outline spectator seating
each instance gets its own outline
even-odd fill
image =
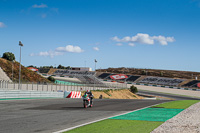
[[[176,86],[180,84],[180,83],[184,81],[183,79],[177,79],[169,78],[155,77],[147,77],[139,81],[140,83],[153,84],[163,85],[172,86]]]
[[[102,73],[102,74],[98,76],[98,78],[110,80],[113,80],[109,77],[112,75],[116,75],[117,74],[109,73]],[[126,80],[127,82],[133,82],[137,80],[140,76],[127,75],[128,77]],[[123,80],[117,80],[120,81],[126,81],[124,80],[126,79],[121,79]]]
[[[137,80],[137,79],[141,77],[139,76],[129,76],[126,81],[129,82],[133,82]]]
[[[76,75],[75,77],[79,79],[83,84],[95,84],[95,86],[102,86],[100,87],[105,86],[103,87],[107,86],[93,75]]]
[[[103,79],[104,79],[112,74],[110,73],[102,73],[102,74],[97,77]]]
[[[189,82],[183,85],[183,86],[190,87],[197,87],[197,84],[200,83],[200,80],[193,80]]]
[[[42,73],[48,73],[50,69],[51,68],[39,68],[39,72]]]
[[[69,70],[63,69],[59,69],[57,70],[52,74],[54,75],[67,76],[81,75],[94,75],[95,73],[96,72],[87,71],[83,71]]]

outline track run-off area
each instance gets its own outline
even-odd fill
[[[85,109],[82,104],[82,99],[33,99],[29,100],[27,99],[25,100],[4,100],[0,101],[0,119],[1,117],[0,126],[0,132],[19,133],[35,133],[37,132],[42,133],[53,132],[72,127],[93,121],[113,116],[121,114],[153,105],[169,101],[167,100],[145,100],[113,99],[94,99],[94,107]]]
[[[83,106],[82,99],[67,99],[61,98],[59,99],[34,99],[12,100],[0,100],[0,119],[1,117],[0,126],[0,132],[19,133],[43,133],[56,132],[61,130],[66,129],[87,123],[111,117],[133,111],[152,106],[158,104],[171,101],[169,100],[150,100],[120,99],[94,99],[94,107],[85,109]],[[171,97],[175,100],[198,100],[198,98],[184,97],[185,96],[172,95]],[[153,95],[161,95],[165,97],[170,97],[170,95],[171,94],[165,94],[153,92],[139,91],[139,92],[148,94]]]

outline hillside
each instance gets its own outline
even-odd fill
[[[183,71],[167,70],[148,69],[144,69],[130,68],[126,68],[122,67],[120,68],[116,68],[100,69],[96,70],[99,72],[119,73],[123,73],[129,75],[127,74],[133,75],[154,76],[165,77],[174,78],[191,79],[195,79],[195,77],[198,77],[199,80],[200,76],[200,72],[195,72]]]
[[[23,66],[21,66],[21,81],[24,82],[50,82],[50,81],[38,74],[37,73],[30,70]],[[6,73],[8,77],[12,80],[12,62],[4,59],[2,58],[0,58],[0,66],[5,73]],[[13,65],[13,81],[18,82],[19,76],[19,64],[18,62],[14,62]]]

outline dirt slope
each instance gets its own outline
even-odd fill
[[[127,89],[122,89],[124,90],[116,90],[100,91],[92,91],[93,94],[96,99],[98,99],[100,96],[101,94],[103,99],[107,98],[112,99],[143,99],[143,97],[139,96],[138,96],[135,94],[131,92]]]
[[[123,73],[128,75],[128,74],[132,75],[136,75],[151,76],[165,77],[174,78],[191,79],[195,79],[195,77],[198,77],[199,80],[200,76],[200,72],[183,71],[171,70],[167,70],[151,69],[144,69],[132,68],[128,68],[123,67],[119,68],[115,68],[101,69],[96,70],[99,72],[117,73]]]
[[[48,80],[35,72],[32,71],[23,66],[21,66],[21,78],[22,82],[49,82],[49,80]],[[8,77],[12,80],[12,62],[4,59],[2,58],[0,58],[0,66],[5,73],[6,73]],[[19,64],[18,62],[14,62],[13,65],[13,81],[17,82],[19,78]]]

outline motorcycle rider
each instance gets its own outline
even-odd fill
[[[90,99],[90,106],[94,105],[93,104],[93,100],[92,102],[93,96],[93,95],[91,91],[87,90],[84,95],[86,95],[87,94]]]

